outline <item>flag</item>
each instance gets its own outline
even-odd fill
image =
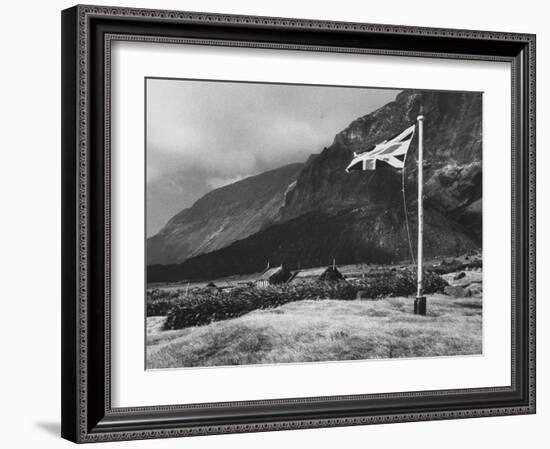
[[[361,170],[375,170],[380,161],[396,168],[404,168],[405,158],[414,134],[415,129],[415,125],[413,125],[395,136],[376,145],[372,148],[362,153],[358,154],[354,152],[354,158],[346,169],[346,172]]]

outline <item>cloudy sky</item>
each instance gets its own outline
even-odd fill
[[[394,100],[398,91],[383,89],[331,87],[179,80],[148,79],[146,96],[147,132],[147,236],[152,236],[174,215],[194,202],[209,191],[252,175],[290,163],[303,161],[332,143],[334,136],[352,121]]]

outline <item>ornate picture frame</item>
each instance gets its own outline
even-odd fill
[[[62,417],[62,437],[78,443],[106,441],[371,424],[535,413],[535,35],[523,34],[247,16],[78,5],[62,12]],[[511,357],[509,386],[347,395],[127,407],[112,407],[111,346],[111,180],[111,45],[118,40],[159,44],[187,44],[264,49],[290,50],[477,61],[500,61],[510,64],[511,72],[512,224]]]

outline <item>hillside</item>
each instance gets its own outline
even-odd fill
[[[285,191],[295,179],[303,165],[302,163],[295,163],[262,173],[214,190],[202,197],[189,208],[182,211],[172,218],[159,233],[147,240],[147,265],[177,263],[195,255],[216,250],[251,235],[274,222],[278,217],[278,212],[283,203]]]
[[[284,223],[277,224],[219,250],[193,257],[180,264],[148,266],[148,282],[173,282],[181,280],[208,280],[226,276],[260,272],[269,261],[272,267],[285,262],[292,269],[326,266],[335,258],[339,264],[366,263],[392,263],[408,258],[409,250],[405,228],[401,226],[402,212],[368,208],[342,210],[334,215],[319,211],[308,213]],[[460,254],[477,248],[475,242],[464,234],[459,226],[434,209],[428,209],[425,214],[425,254],[430,255],[434,253],[451,255]]]
[[[308,163],[301,171],[291,195],[286,196],[284,208],[281,212],[283,220],[296,217],[310,211],[319,209],[329,212],[334,212],[351,207],[377,205],[393,206],[395,195],[400,195],[400,179],[396,179],[397,170],[378,170],[374,172],[353,172],[349,174],[344,171],[354,152],[360,153],[369,149],[374,145],[416,123],[416,118],[420,113],[425,116],[424,128],[425,196],[431,206],[450,216],[481,198],[482,118],[482,97],[480,93],[428,92],[404,91],[397,96],[396,100],[369,114],[356,120],[336,136],[332,145],[324,150],[318,157]],[[406,172],[408,201],[415,202],[417,139],[415,135],[407,157]],[[373,186],[372,176],[377,181]]]

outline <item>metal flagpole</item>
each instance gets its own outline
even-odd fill
[[[423,211],[423,126],[424,116],[420,114],[417,118],[418,126],[418,240],[417,263],[417,294],[414,303],[414,314],[422,315],[426,315],[426,298],[423,294]]]

